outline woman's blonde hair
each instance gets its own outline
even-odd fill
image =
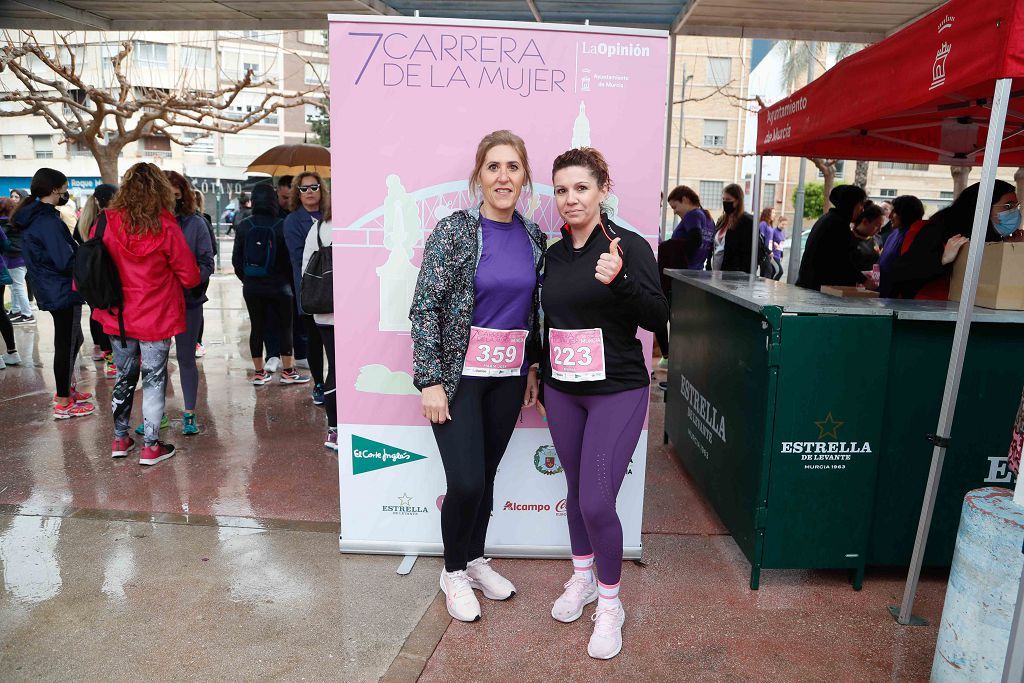
[[[472,196],[479,198],[481,194],[479,182],[479,175],[484,164],[487,154],[492,148],[503,145],[511,146],[516,152],[522,161],[525,177],[524,186],[532,188],[532,176],[525,143],[522,138],[509,130],[496,130],[487,135],[479,142],[475,158],[475,164],[472,172],[469,177],[469,189]]]
[[[78,219],[77,226],[77,230],[80,237],[83,241],[88,240],[90,231],[99,214],[99,204],[94,194],[90,195],[83,206]]]
[[[130,234],[158,234],[161,230],[161,214],[165,211],[173,216],[175,203],[173,189],[164,172],[152,163],[141,162],[132,166],[123,176],[119,190],[110,205],[110,209],[124,211],[128,217],[124,228]]]
[[[294,176],[290,188],[290,210],[295,211],[301,206],[300,193],[298,189],[301,179],[305,177],[312,177],[316,179],[316,183],[320,185],[320,205],[319,209],[322,215],[322,220],[327,221],[331,219],[330,194],[328,188],[321,175],[315,171],[302,171]]]

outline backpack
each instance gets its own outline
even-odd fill
[[[266,278],[272,275],[277,258],[278,240],[276,229],[283,222],[279,220],[271,225],[257,223],[254,219],[250,219],[250,227],[246,235],[243,253],[243,261],[244,273],[247,278]]]
[[[118,318],[120,337],[124,345],[125,333],[122,308],[123,302],[123,290],[117,267],[109,251],[103,242],[107,221],[106,211],[102,211],[99,217],[95,234],[78,248],[72,266],[72,275],[76,290],[92,308],[101,310],[118,309]]]
[[[300,304],[302,311],[308,314],[328,314],[333,313],[333,281],[332,248],[331,244],[325,245],[321,243],[318,225],[315,221],[311,229],[316,231],[317,251],[312,254],[302,275],[300,293]]]

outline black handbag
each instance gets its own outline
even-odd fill
[[[333,314],[333,282],[332,245],[322,245],[319,234],[319,223],[310,228],[316,231],[316,236],[318,249],[312,255],[302,275],[301,282],[300,303],[302,311],[308,314]]]

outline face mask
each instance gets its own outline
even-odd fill
[[[175,214],[181,214],[183,210],[184,202],[183,198],[179,198],[175,200]]]
[[[1005,237],[1014,233],[1020,225],[1021,221],[1021,213],[1019,209],[1011,209],[997,214],[997,220],[994,227],[1001,236]]]
[[[67,204],[69,200],[70,196],[68,192],[64,192],[59,198],[56,204],[58,206],[63,206]]]
[[[723,211],[727,214],[731,214],[735,209],[735,203],[732,201],[723,201]]]

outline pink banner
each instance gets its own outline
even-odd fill
[[[519,210],[555,237],[561,224],[550,188],[552,159],[569,148],[587,145],[600,149],[609,161],[614,185],[610,204],[615,222],[657,242],[664,147],[667,47],[665,34],[603,31],[596,27],[536,27],[512,24],[492,27],[469,23],[334,17],[330,27],[332,176],[339,423],[351,425],[427,425],[420,413],[420,396],[412,384],[412,350],[408,314],[425,240],[439,219],[472,203],[466,189],[478,140],[495,129],[509,128],[526,140],[535,183],[533,192],[524,191]],[[531,410],[524,426],[543,426]]]

